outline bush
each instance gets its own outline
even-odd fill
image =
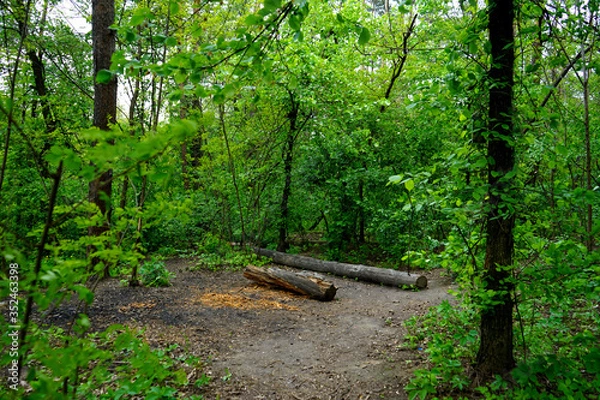
[[[146,261],[141,267],[139,271],[140,278],[144,286],[159,287],[171,286],[170,280],[174,278],[175,274],[169,271],[166,267],[163,261],[161,261],[153,257],[150,261]]]

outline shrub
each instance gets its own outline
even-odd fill
[[[151,260],[145,262],[141,267],[139,271],[140,278],[144,286],[159,287],[171,286],[170,280],[176,276],[167,269],[163,261],[161,261],[153,257]]]

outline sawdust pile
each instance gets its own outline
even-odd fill
[[[118,310],[122,313],[126,313],[135,309],[151,309],[155,307],[156,303],[152,301],[151,301],[147,303],[138,302],[134,302],[128,305],[121,306]]]
[[[294,311],[299,311],[298,307],[284,303],[294,298],[303,298],[302,296],[280,291],[272,290],[259,286],[252,286],[230,291],[226,293],[207,292],[199,295],[194,299],[194,303],[201,303],[209,307],[216,308],[227,307],[245,310],[256,310],[279,309]]]

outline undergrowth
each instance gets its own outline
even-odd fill
[[[426,315],[409,319],[405,324],[408,333],[405,337],[406,346],[422,348],[427,356],[427,367],[416,371],[413,378],[405,388],[410,399],[481,397],[488,399],[600,399],[600,256],[596,253],[589,253],[581,246],[568,241],[545,244],[538,257],[527,265],[515,270],[516,284],[514,295],[516,302],[514,329],[516,366],[506,378],[499,377],[484,386],[473,385],[473,366],[479,342],[477,307],[474,303],[478,289],[472,285],[473,277],[464,275],[463,293],[454,306],[446,302],[429,310]]]
[[[133,329],[120,325],[113,325],[103,332],[74,335],[68,334],[61,328],[55,327],[44,329],[40,327],[34,328],[39,338],[33,344],[24,361],[27,385],[11,388],[0,384],[0,399],[109,399],[142,398],[150,400],[185,398],[193,400],[203,400],[202,387],[208,384],[210,380],[204,374],[192,383],[189,379],[202,370],[203,363],[199,358],[181,351],[176,344],[164,349],[151,348],[144,338],[143,331]],[[86,316],[81,315],[77,322],[77,329],[85,330],[89,323]],[[4,353],[0,364],[5,365],[10,361]]]
[[[224,270],[222,269],[238,271],[246,267],[247,265],[262,266],[270,262],[270,259],[257,255],[253,252],[240,246],[228,242],[214,235],[206,234],[201,242],[197,246],[197,250],[187,256],[196,257],[197,263],[192,269],[207,269],[213,271]]]
[[[171,280],[176,275],[167,269],[163,261],[155,257],[153,257],[142,265],[139,271],[139,275],[143,285],[153,287],[160,287],[171,286]]]

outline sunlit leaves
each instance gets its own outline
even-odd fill
[[[411,11],[411,7],[413,3],[413,0],[406,0],[404,1],[400,1],[398,7],[399,12],[403,14],[406,14],[410,12]]]
[[[295,15],[291,15],[288,19],[288,22],[291,29],[295,31],[299,31],[301,28],[301,20],[299,16],[294,14]]]
[[[96,78],[96,82],[100,84],[104,84],[108,83],[113,79],[114,73],[108,70],[100,70],[97,74]]]
[[[146,21],[147,20],[151,20],[155,18],[155,16],[150,9],[151,8],[145,7],[140,7],[135,10],[129,22],[129,25],[134,27],[140,25]]]
[[[245,24],[250,26],[255,25],[260,25],[264,23],[264,17],[254,14],[249,14],[245,19]]]
[[[263,10],[268,13],[271,13],[275,11],[279,8],[281,7],[281,0],[264,0],[264,3]]]
[[[371,36],[370,32],[366,27],[362,27],[360,31],[358,42],[359,45],[363,46],[367,44],[371,38]]]
[[[180,10],[180,5],[178,0],[170,0],[169,3],[169,12],[172,16],[173,15],[177,14]]]
[[[394,184],[403,184],[406,190],[409,192],[413,191],[415,187],[415,183],[414,179],[409,177],[405,179],[403,175],[394,175],[389,177],[389,183]]]

